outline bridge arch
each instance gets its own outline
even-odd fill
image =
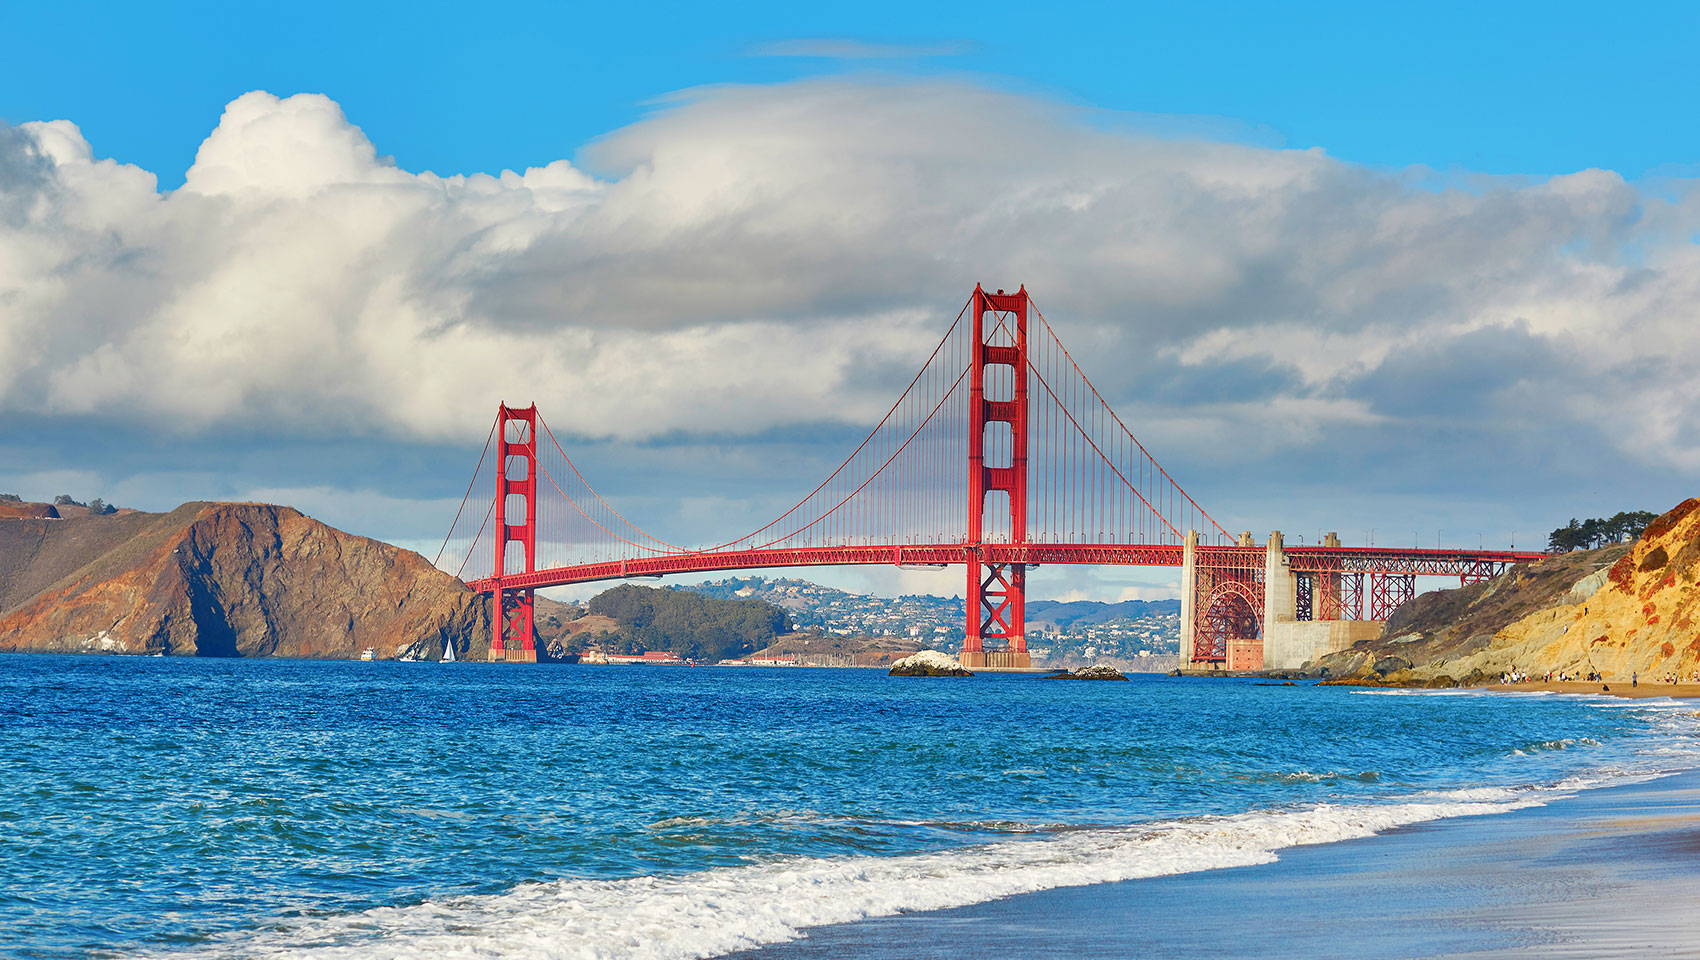
[[[1216,584],[1203,605],[1195,632],[1193,661],[1218,664],[1233,669],[1258,668],[1242,662],[1244,652],[1233,649],[1236,645],[1260,640],[1262,629],[1262,610],[1264,603],[1262,585],[1229,578]]]

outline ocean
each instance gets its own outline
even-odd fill
[[[1143,676],[1126,683],[1051,682],[1029,676],[905,680],[866,670],[549,666],[5,655],[0,666],[0,958],[165,957],[328,957],[701,958],[793,940],[812,926],[977,904],[1016,894],[1270,862],[1295,845],[1327,843],[1445,818],[1492,816],[1579,792],[1700,766],[1700,723],[1692,704],[1585,697],[1369,690]]]

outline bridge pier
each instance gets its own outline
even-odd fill
[[[982,563],[976,555],[967,565],[968,597],[965,605],[968,617],[968,630],[959,660],[965,668],[1027,668],[1031,662],[1025,645],[1024,622],[1025,565]],[[1005,645],[1002,650],[983,650],[983,640],[999,640]]]
[[[1302,555],[1303,565],[1295,569],[1295,556],[1286,549],[1282,532],[1273,530],[1258,558],[1250,534],[1242,534],[1235,548],[1217,552],[1208,562],[1201,562],[1195,533],[1189,531],[1182,558],[1182,605],[1181,650],[1188,670],[1288,670],[1380,635],[1387,614],[1414,595],[1414,574],[1369,572],[1372,620],[1361,619],[1364,572],[1344,570],[1338,537],[1331,532],[1320,546],[1327,552]]]
[[[494,610],[492,643],[489,654],[490,661],[535,663],[537,658],[535,648],[534,608],[535,592],[529,589],[498,589],[493,597]],[[509,639],[518,641],[517,646],[510,646]]]

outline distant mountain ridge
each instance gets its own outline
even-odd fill
[[[1116,602],[1028,600],[1025,609],[1028,623],[1051,623],[1061,627],[1098,625],[1121,620],[1137,620],[1156,615],[1179,615],[1181,601],[1174,599],[1153,601],[1132,600]]]

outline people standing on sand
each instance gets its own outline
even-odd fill
[[[1638,672],[1632,672],[1632,688],[1638,686]]]

